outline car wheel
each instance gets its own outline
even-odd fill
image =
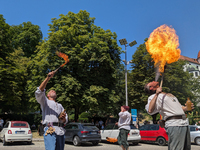
[[[81,144],[80,139],[78,136],[75,136],[73,140],[73,144],[76,146],[79,146]]]
[[[32,144],[32,141],[28,141],[27,144],[30,145]]]
[[[5,136],[4,134],[3,141],[3,146],[7,145],[7,142],[5,140]]]
[[[166,145],[166,141],[165,138],[161,137],[160,136],[157,140],[158,144],[161,146],[162,146]]]
[[[94,145],[98,145],[100,143],[97,141],[91,143]]]
[[[132,142],[133,145],[138,145],[138,142]]]
[[[200,145],[200,138],[198,137],[196,138],[195,139],[195,143],[198,145]]]

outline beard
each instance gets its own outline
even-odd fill
[[[151,95],[156,93],[156,90],[150,90],[149,93]]]
[[[52,92],[50,94],[49,92],[49,97],[54,98],[52,99],[56,99],[57,96],[56,93]]]

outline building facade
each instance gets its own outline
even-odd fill
[[[189,73],[193,74],[193,75],[196,79],[199,75],[200,77],[200,50],[199,52],[196,59],[195,58],[191,58],[184,56],[181,55],[179,59],[185,60],[189,63],[184,66],[184,71],[188,71]]]

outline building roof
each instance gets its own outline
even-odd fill
[[[197,59],[200,58],[200,50],[198,53]]]
[[[185,60],[196,64],[200,65],[200,64],[197,60],[197,59],[191,58],[184,56],[181,55],[179,59]],[[200,52],[199,50],[198,59],[200,57]]]

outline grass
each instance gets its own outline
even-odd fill
[[[39,133],[38,135],[37,130],[32,130],[33,139],[34,138],[43,138],[43,136],[39,136]]]

